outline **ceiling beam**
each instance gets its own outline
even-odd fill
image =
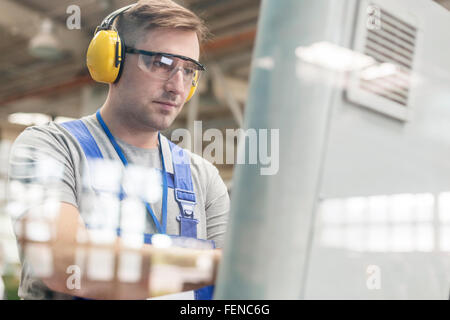
[[[256,28],[253,28],[237,34],[235,34],[218,38],[206,43],[202,46],[201,51],[208,54],[216,52],[234,47],[238,44],[243,43],[250,43],[255,41],[256,35]]]
[[[246,21],[253,20],[257,20],[259,13],[259,7],[251,7],[241,10],[237,11],[235,14],[226,16],[222,18],[218,19],[218,18],[211,21],[208,25],[209,30],[214,34],[217,34],[216,30],[239,24]]]
[[[88,84],[93,84],[94,82],[90,76],[91,75],[83,75],[71,79],[66,82],[64,82],[46,87],[37,89],[29,92],[7,97],[4,100],[0,101],[0,106],[20,100],[29,98],[33,98],[46,96],[59,93],[63,91],[71,90]]]

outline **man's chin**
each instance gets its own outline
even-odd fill
[[[155,129],[159,131],[168,130],[175,120],[177,115],[176,110],[171,110],[171,112],[166,112],[156,109],[156,110],[152,108],[151,110],[147,110],[146,115],[148,116],[140,118],[146,123],[146,126]]]
[[[164,119],[161,121],[156,121],[154,122],[152,127],[159,131],[163,131],[169,129],[174,121],[174,119],[170,120]]]

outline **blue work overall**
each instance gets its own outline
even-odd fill
[[[197,238],[197,227],[198,221],[194,216],[194,207],[196,203],[196,198],[192,182],[192,180],[189,155],[181,148],[167,140],[170,147],[174,172],[173,174],[166,172],[162,150],[161,140],[159,146],[162,159],[163,171],[163,182],[167,187],[164,189],[170,188],[174,190],[174,197],[180,208],[180,214],[177,218],[180,224],[180,237]],[[75,137],[81,146],[86,156],[88,163],[96,159],[103,159],[103,156],[95,140],[84,123],[80,120],[75,120],[60,124],[66,129]],[[213,295],[214,286],[208,286],[194,291],[195,300],[211,300]],[[102,119],[99,112],[97,112],[97,118],[116,149],[118,151],[116,142],[107,128]],[[159,225],[149,204],[146,203],[147,210],[151,215],[157,225],[158,233],[165,233],[165,227],[164,215],[162,221],[164,229],[159,229]],[[151,244],[152,235],[148,234],[144,234],[144,243]],[[119,150],[119,156],[124,164],[128,164]],[[120,200],[124,200],[124,194],[122,190]],[[210,240],[209,241],[214,249],[214,241]],[[167,200],[167,194],[163,195]],[[120,235],[120,227],[117,234]],[[159,134],[158,139],[161,139]]]

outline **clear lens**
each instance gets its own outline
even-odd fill
[[[201,73],[197,66],[193,63],[176,57],[171,57],[160,54],[155,55],[151,56],[139,54],[139,60],[138,65],[142,70],[151,74],[155,77],[164,80],[169,80],[176,72],[180,71],[182,72],[184,84],[187,86],[191,86],[196,78],[196,72]]]

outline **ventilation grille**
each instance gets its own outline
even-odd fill
[[[372,57],[379,63],[389,63],[397,66],[397,71],[392,74],[372,80],[359,79],[359,85],[361,89],[406,107],[408,102],[410,87],[413,61],[416,43],[417,29],[410,24],[400,19],[380,8],[380,24],[378,28],[368,29],[366,35],[364,50],[365,54]]]

